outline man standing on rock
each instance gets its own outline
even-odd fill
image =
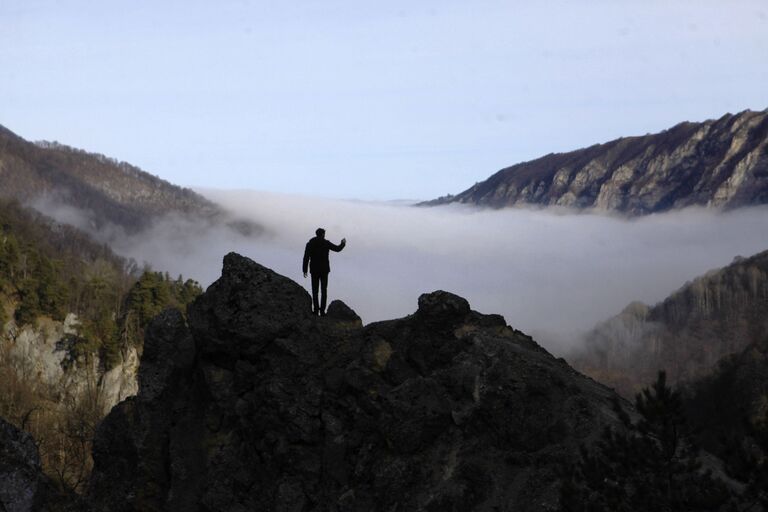
[[[337,245],[325,239],[325,230],[319,227],[316,231],[316,236],[307,242],[305,249],[302,268],[304,277],[306,278],[308,266],[311,274],[313,306],[313,314],[323,316],[325,316],[325,312],[327,297],[327,291],[328,275],[330,271],[329,258],[329,250],[336,252],[343,250],[346,244],[346,238],[342,239],[340,244]],[[321,300],[318,306],[318,286],[320,287],[321,295]]]

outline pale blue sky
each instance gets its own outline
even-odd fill
[[[626,135],[658,131],[684,120],[703,120],[731,112],[768,108],[768,1],[589,1],[554,2],[470,1],[184,1],[70,1],[2,0],[0,7],[0,123],[26,138],[55,140],[125,160],[177,184],[199,187],[243,188],[334,197],[371,199],[430,198],[460,191],[506,166],[554,151],[565,151]]]

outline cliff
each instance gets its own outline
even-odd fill
[[[125,352],[118,363],[108,369],[101,363],[98,353],[78,354],[72,346],[77,337],[78,323],[76,315],[70,313],[62,323],[44,317],[38,318],[35,323],[19,326],[12,320],[0,327],[0,368],[15,372],[20,381],[27,383],[31,389],[48,390],[46,397],[55,402],[64,402],[68,399],[80,400],[87,396],[97,397],[100,414],[105,414],[115,405],[126,398],[135,394],[138,389],[137,378],[139,363],[138,349],[132,346],[125,347]]]
[[[422,204],[427,205],[463,203],[497,208],[526,205],[556,206],[614,211],[630,215],[641,215],[690,206],[730,208],[768,203],[768,111],[757,112],[745,111],[735,115],[727,114],[719,119],[697,123],[685,122],[657,134],[623,138],[566,153],[552,154],[503,169],[489,178],[454,196],[448,196]]]
[[[629,396],[653,380],[658,370],[666,370],[673,381],[692,380],[712,373],[721,359],[732,354],[740,353],[750,344],[762,342],[768,335],[768,250],[748,258],[738,258],[729,266],[709,272],[684,286],[654,307],[634,302],[618,315],[598,325],[586,338],[585,348],[569,358],[575,368]]]
[[[338,300],[330,305],[327,318],[312,317],[310,296],[298,284],[233,252],[225,257],[222,276],[188,308],[188,324],[176,310],[167,310],[148,326],[140,369],[138,395],[117,405],[98,428],[94,443],[94,468],[89,494],[94,509],[113,512],[135,510],[242,511],[541,510],[556,508],[562,469],[578,452],[578,446],[595,438],[604,426],[620,424],[610,404],[617,396],[550,355],[527,336],[507,326],[502,316],[476,313],[463,298],[441,291],[420,296],[417,311],[408,317],[363,326],[355,313]]]

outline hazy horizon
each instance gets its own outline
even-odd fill
[[[492,210],[461,205],[421,208],[386,202],[332,200],[248,190],[197,190],[238,217],[255,221],[266,229],[265,235],[247,238],[223,226],[202,226],[190,219],[174,216],[165,218],[146,231],[132,236],[107,228],[95,235],[122,255],[150,263],[155,269],[198,279],[205,287],[220,276],[222,256],[234,250],[309,288],[309,281],[300,274],[304,245],[318,227],[324,227],[331,242],[345,237],[349,243],[343,252],[331,255],[329,298],[342,300],[359,314],[365,323],[401,317],[416,311],[418,295],[440,289],[464,296],[476,311],[503,314],[508,324],[533,336],[548,349],[559,354],[578,340],[581,333],[620,311],[632,301],[656,303],[704,272],[730,264],[736,256],[749,256],[767,249],[765,242],[754,234],[768,232],[768,206],[752,207],[726,212],[701,208],[691,208],[630,219],[605,213],[519,208]],[[59,205],[39,203],[35,206],[57,219],[86,227],[88,223],[79,211]]]
[[[551,153],[569,151],[623,137],[659,132],[684,121],[702,121],[745,110],[768,108],[768,66],[758,64],[768,52],[768,7],[762,0],[700,0],[623,2],[589,1],[528,2],[500,0],[366,3],[343,0],[292,3],[263,0],[101,2],[38,0],[7,0],[0,5],[0,93],[3,109],[0,123],[29,140],[52,140],[131,163],[176,185],[199,189],[237,215],[264,225],[270,234],[251,240],[224,228],[198,226],[188,219],[169,217],[136,237],[109,228],[96,234],[122,254],[151,262],[158,269],[193,276],[205,284],[217,277],[223,255],[234,249],[304,284],[299,263],[305,242],[321,224],[333,241],[346,236],[349,248],[333,258],[330,295],[344,300],[368,322],[413,313],[419,294],[441,288],[464,295],[478,311],[504,314],[509,324],[531,333],[549,331],[550,346],[618,311],[631,300],[658,301],[692,277],[766,248],[757,234],[768,232],[768,208],[750,208],[724,214],[694,208],[628,220],[589,212],[563,216],[554,210],[482,210],[458,206],[422,210],[398,204],[397,200],[425,200],[460,192],[505,167]],[[82,212],[43,201],[37,207],[76,224],[84,219]]]

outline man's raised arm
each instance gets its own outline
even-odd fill
[[[328,241],[328,247],[335,252],[339,252],[344,249],[344,248],[346,244],[346,240],[344,237],[339,245],[338,245],[331,243],[333,242]]]

